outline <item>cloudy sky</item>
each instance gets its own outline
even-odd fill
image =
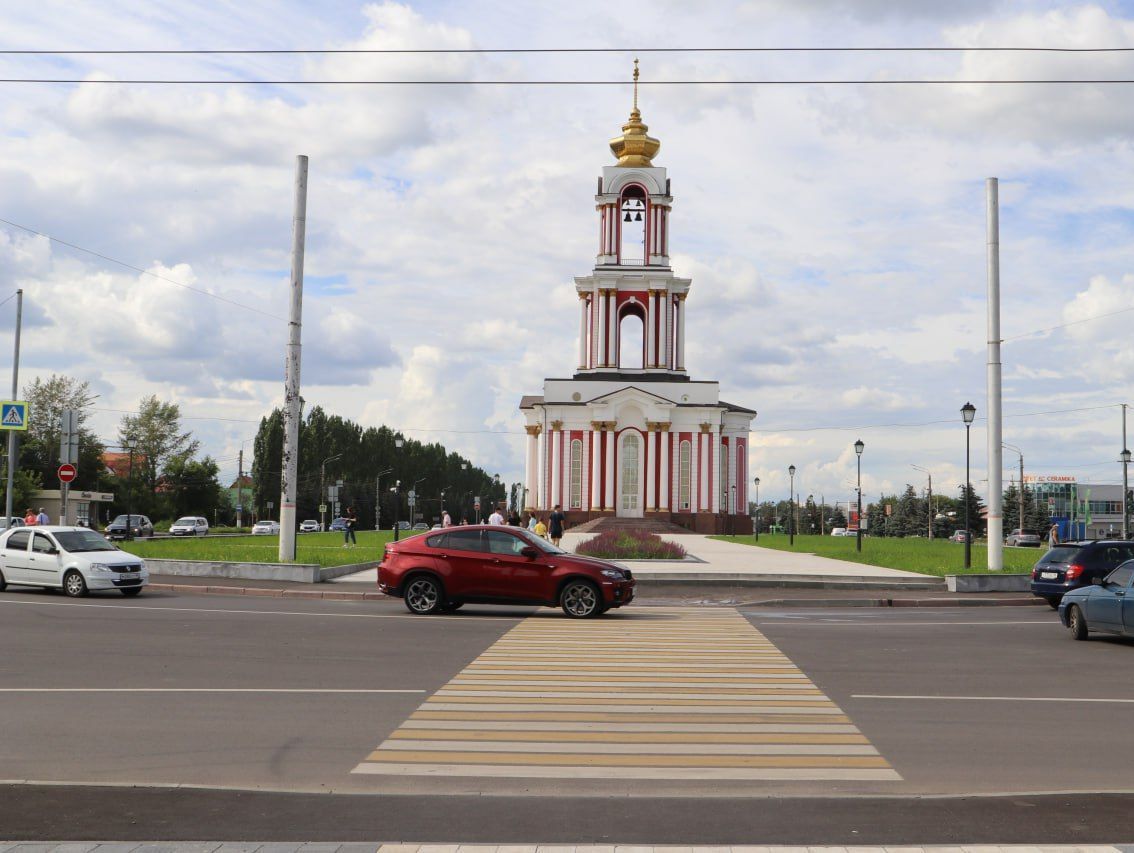
[[[511,482],[522,478],[523,436],[517,401],[575,368],[577,317],[572,279],[594,265],[594,181],[629,110],[629,86],[126,85],[84,82],[75,84],[0,84],[0,218],[23,227],[0,223],[0,300],[21,286],[26,294],[20,383],[55,372],[82,377],[100,395],[94,428],[111,442],[122,413],[151,392],[179,403],[191,426],[230,478],[263,413],[281,402],[294,155],[310,156],[303,373],[306,404],[446,444]],[[865,495],[926,482],[913,463],[932,470],[935,490],[955,491],[965,470],[961,404],[975,403],[973,480],[982,492],[985,468],[985,177],[1001,179],[1005,440],[1023,449],[1028,470],[1109,483],[1120,478],[1121,409],[1134,375],[1134,112],[1129,85],[710,85],[644,87],[640,104],[673,182],[672,259],[676,273],[694,279],[688,304],[687,363],[693,378],[721,380],[722,398],[758,410],[749,468],[762,477],[761,498],[786,497],[788,464],[797,465],[800,492],[845,500],[853,493],[855,439],[862,437]],[[283,80],[604,80],[628,78],[635,49],[666,47],[1004,46],[1134,48],[1134,4],[956,0],[950,3],[871,0],[529,4],[494,2],[372,3],[241,0],[188,3],[11,1],[6,4],[0,49],[628,48],[627,53],[531,55],[0,55],[1,78]],[[644,80],[1134,78],[1134,54],[962,53],[640,53]],[[0,306],[0,353],[10,353],[15,301]],[[24,230],[33,230],[150,272],[150,276]]]

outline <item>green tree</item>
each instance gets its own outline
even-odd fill
[[[42,483],[38,474],[30,470],[18,469],[15,473],[13,484],[13,515],[22,518],[27,508],[33,508],[34,494],[42,489]],[[7,467],[2,469],[3,482],[0,488],[4,494],[3,500],[6,502]]]
[[[984,528],[984,512],[985,506],[971,485],[963,485],[959,487],[960,497],[956,520],[959,529],[965,529],[965,512],[966,504],[968,505],[969,527],[974,537],[982,535]]]
[[[163,403],[155,395],[141,399],[138,414],[123,416],[119,429],[119,440],[124,445],[135,446],[135,470],[139,472],[139,477],[151,494],[156,495],[159,478],[165,467],[175,460],[192,458],[199,446],[199,442],[192,438],[191,432],[182,432],[179,406],[174,403]]]
[[[57,484],[56,472],[60,463],[61,437],[61,416],[65,409],[77,410],[79,423],[79,454],[77,462],[78,475],[71,487],[75,489],[99,489],[105,485],[104,469],[101,458],[106,448],[85,425],[96,396],[91,393],[88,382],[67,376],[52,374],[47,380],[37,378],[23,388],[24,397],[29,403],[29,416],[28,431],[22,439],[19,454],[19,469],[34,472],[42,483]]]
[[[228,517],[229,507],[228,494],[218,481],[219,467],[210,456],[198,461],[180,457],[172,459],[166,466],[161,477],[161,490],[168,502],[171,516],[203,515],[212,523],[221,509]]]
[[[908,484],[906,489],[897,502],[891,520],[892,534],[901,537],[923,535],[927,533],[927,522],[924,502],[917,494],[913,486]]]

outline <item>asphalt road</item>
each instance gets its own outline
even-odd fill
[[[894,782],[749,783],[732,786],[568,783],[512,788],[490,778],[465,779],[456,790],[431,780],[368,777],[350,772],[433,694],[533,611],[469,607],[455,615],[425,619],[408,616],[397,601],[341,602],[149,593],[132,600],[109,595],[76,602],[51,593],[9,590],[0,594],[0,831],[5,838],[121,839],[392,840],[446,842],[895,844],[902,843],[1109,843],[1134,839],[1134,790],[1128,721],[1134,706],[1134,643],[1102,639],[1073,644],[1050,611],[1033,608],[748,611],[742,613],[836,703],[902,778]],[[658,621],[645,606],[599,621],[633,630]],[[549,626],[564,621],[554,611],[541,611]]]

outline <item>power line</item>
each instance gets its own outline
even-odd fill
[[[141,78],[112,79],[100,78],[0,78],[1,84],[92,84],[115,85],[248,85],[331,86],[351,85],[370,86],[564,86],[568,87],[607,86],[630,87],[630,83],[622,79],[612,80],[600,79],[588,80],[548,79],[522,80],[498,79],[422,80],[382,79],[326,80],[300,79],[187,79]],[[910,85],[1102,85],[1134,83],[1134,78],[1069,79],[1053,78],[955,79],[926,78],[922,79],[839,79],[833,78],[791,79],[754,78],[750,79],[679,79],[639,81],[639,86],[807,86],[852,85],[873,86]]]
[[[1044,328],[1002,339],[1001,343],[1006,343],[1034,336],[1080,324],[1110,317],[1129,312],[1134,311],[1134,306],[1133,306],[1073,321]]]
[[[747,53],[851,53],[922,52],[945,53],[980,52],[1094,53],[1119,53],[1134,52],[1134,47],[1094,47],[980,46],[969,47],[951,46],[838,46],[816,47],[577,47],[549,48],[422,48],[380,49],[374,48],[300,49],[67,49],[63,50],[19,49],[0,50],[0,55],[34,55],[57,56],[82,55],[337,55],[423,55],[550,54]]]
[[[227,298],[203,289],[192,286],[114,258],[9,220],[0,218],[0,222],[34,235],[123,267],[144,275],[152,277],[192,292],[209,297],[233,306],[257,313],[282,322],[286,322],[283,318],[257,308]]]
[[[941,425],[958,423],[955,418],[921,422],[890,423],[849,426],[820,426],[752,429],[752,433],[769,433],[773,434],[784,433],[830,431],[860,431],[876,429],[905,428],[919,428],[927,426]],[[1045,411],[1005,414],[1004,418],[1018,418],[1057,414],[1086,412],[1117,407],[1122,404],[1114,403],[1097,406]],[[976,420],[988,420],[985,416]]]

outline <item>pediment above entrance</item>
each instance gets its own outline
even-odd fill
[[[593,420],[611,420],[622,424],[630,422],[669,422],[676,402],[634,386],[629,386],[586,401],[586,405]]]

